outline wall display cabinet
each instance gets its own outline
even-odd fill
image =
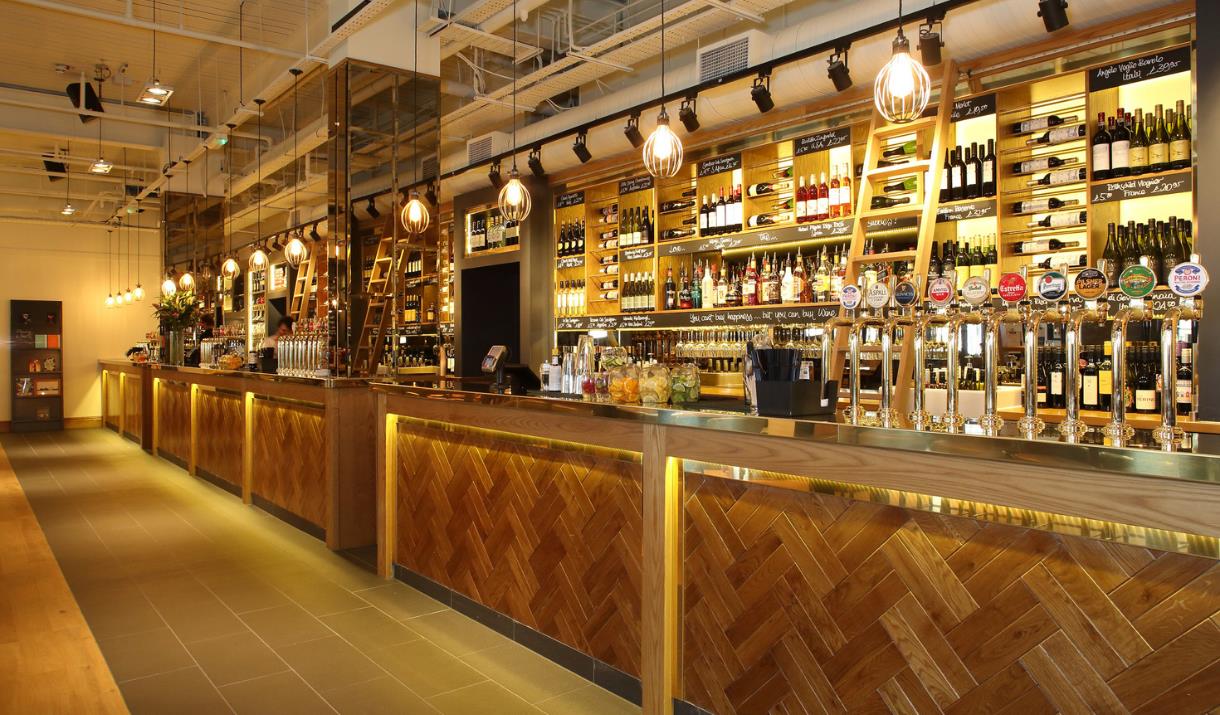
[[[64,423],[63,396],[63,358],[62,305],[61,301],[11,300],[10,305],[10,342],[11,348],[10,379],[12,402],[11,431],[16,432],[62,430]]]

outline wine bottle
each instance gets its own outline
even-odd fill
[[[790,222],[794,219],[790,212],[779,212],[777,213],[767,213],[751,216],[748,221],[749,228],[752,228]]]
[[[981,180],[982,196],[993,197],[997,194],[997,186],[996,171],[997,161],[995,153],[995,140],[989,138],[987,142],[987,152],[982,161],[982,176]]]
[[[1124,177],[1130,175],[1130,133],[1121,120],[1123,116],[1123,110],[1119,107],[1117,120],[1113,116],[1110,120],[1109,130],[1111,141],[1110,152],[1111,156],[1110,177]]]
[[[1031,228],[1041,227],[1046,228],[1058,228],[1079,225],[1083,225],[1087,219],[1087,211],[1080,211],[1078,212],[1067,212],[1051,214],[1028,224]]]
[[[1044,117],[1033,118],[1012,124],[1011,129],[1013,134],[1026,134],[1045,130],[1052,127],[1056,127],[1068,122],[1075,121],[1076,117],[1072,115],[1065,117],[1060,117],[1057,115],[1051,115]]]
[[[909,177],[899,182],[883,186],[883,192],[888,194],[897,193],[903,193],[915,191],[918,185],[916,177]]]
[[[893,146],[882,151],[882,156],[888,159],[893,159],[906,156],[914,155],[916,151],[916,140],[910,140],[901,144]]]
[[[905,196],[891,197],[889,196],[876,196],[872,198],[871,205],[872,209],[877,209],[888,208],[911,203],[911,196]]]
[[[942,169],[941,182],[939,193],[939,202],[944,203],[951,201],[951,169],[952,157],[951,150],[946,148],[944,164]]]
[[[1073,241],[1066,242],[1053,238],[1048,239],[1044,239],[1024,241],[1013,245],[1014,253],[1018,255],[1030,255],[1068,249],[1074,249],[1079,247],[1079,242]]]
[[[959,147],[953,151],[953,158],[951,168],[951,187],[950,198],[955,201],[960,200],[965,198],[965,164],[961,155],[961,148]]]
[[[1077,161],[1077,157],[1069,157],[1063,158],[1055,156],[1045,156],[1018,162],[1012,165],[1014,175],[1023,175],[1037,173],[1073,164]]]
[[[674,240],[694,236],[695,234],[695,229],[682,229],[674,228],[662,231],[661,236],[662,240]]]
[[[829,188],[825,172],[821,172],[820,179],[817,189],[817,220],[825,220],[829,218]]]
[[[1152,172],[1164,171],[1168,168],[1169,156],[1168,136],[1164,126],[1164,118],[1161,104],[1156,104],[1154,111],[1155,121],[1151,125],[1149,143],[1149,167]]]
[[[793,177],[793,167],[791,165],[774,170],[772,174],[775,179],[789,179]]]
[[[1098,124],[1092,140],[1092,166],[1093,172],[1092,179],[1097,180],[1104,180],[1110,178],[1111,164],[1111,145],[1112,139],[1107,127],[1104,111],[1098,114]]]
[[[965,197],[969,199],[975,199],[981,197],[982,162],[977,144],[972,142],[970,149],[968,151],[966,161],[966,184]]]
[[[660,211],[663,213],[669,213],[687,209],[694,206],[696,202],[692,199],[680,199],[676,200],[664,201],[660,203]]]
[[[1031,199],[1016,202],[1012,204],[1012,212],[1015,214],[1024,214],[1039,213],[1077,205],[1080,202],[1076,199],[1060,199],[1056,197],[1047,197],[1049,198]]]
[[[1041,185],[1042,186],[1053,186],[1067,184],[1086,180],[1086,170],[1082,167],[1076,168],[1063,169],[1051,172],[1040,178],[1026,183],[1031,186]]]
[[[1142,112],[1137,109],[1134,115],[1135,124],[1131,132],[1131,142],[1129,150],[1129,162],[1131,173],[1137,175],[1145,173],[1149,170],[1148,140]]]
[[[790,191],[792,188],[792,181],[780,181],[778,182],[761,182],[753,184],[749,186],[747,192],[750,197],[758,197],[782,191]]]
[[[1109,223],[1107,231],[1107,237],[1100,263],[1098,267],[1105,275],[1110,286],[1117,286],[1121,268],[1121,257],[1116,247],[1115,230],[1115,224]]]
[[[809,220],[808,201],[808,196],[804,176],[802,175],[799,181],[799,186],[796,193],[797,204],[796,217],[798,223],[804,223]]]
[[[1169,168],[1174,169],[1185,169],[1191,165],[1191,135],[1186,121],[1183,100],[1177,100],[1176,105],[1175,119],[1169,137]]]
[[[1084,124],[1068,127],[1057,127],[1036,138],[1027,140],[1027,145],[1056,145],[1072,141],[1086,136],[1087,130]]]

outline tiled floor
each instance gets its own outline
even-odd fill
[[[4,435],[1,441],[69,583],[133,714],[254,713],[431,713],[471,715],[639,713],[636,707],[403,584],[383,580],[327,550],[322,543],[165,462],[151,457],[107,430],[84,430],[45,435]]]

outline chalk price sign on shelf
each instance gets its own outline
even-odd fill
[[[851,233],[854,225],[854,219],[849,218],[847,219],[839,219],[802,225],[797,228],[808,233],[808,238],[812,239],[845,236]]]
[[[620,180],[618,184],[618,192],[620,196],[640,191],[652,189],[654,185],[653,178],[650,174],[641,176]]]
[[[558,259],[557,264],[557,269],[567,269],[583,267],[585,264],[585,259],[583,255],[576,256],[570,256]]]
[[[992,115],[996,114],[996,93],[987,94],[955,101],[951,114],[951,122],[957,122],[976,117]]]
[[[655,249],[651,246],[632,248],[626,249],[622,251],[622,260],[627,261],[649,259],[655,255]]]
[[[733,171],[741,168],[741,153],[735,153],[702,161],[697,164],[697,176],[701,178],[721,173]]]
[[[577,191],[560,194],[555,198],[555,207],[559,209],[583,205],[585,201],[585,195],[583,191]]]
[[[794,155],[801,156],[842,146],[849,145],[851,140],[851,131],[849,127],[844,127],[798,138],[794,142]]]
[[[913,216],[908,216],[904,217],[869,218],[864,220],[864,231],[869,232],[904,229],[917,227],[919,223],[918,218]]]
[[[971,219],[992,217],[996,215],[997,209],[997,204],[995,200],[984,200],[947,206],[937,207],[936,223],[944,223]]]
[[[1183,46],[1178,48],[1151,54],[1096,68],[1089,72],[1089,91],[1099,91],[1175,73],[1189,71],[1191,67],[1190,46]]]
[[[1093,187],[1090,198],[1092,203],[1105,203],[1149,196],[1190,192],[1192,188],[1192,171],[1185,171],[1167,175],[1108,182]]]

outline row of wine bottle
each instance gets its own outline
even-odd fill
[[[1171,216],[1165,221],[1153,219],[1138,224],[1132,220],[1124,224],[1109,223],[1107,227],[1107,239],[1098,268],[1106,274],[1111,286],[1116,285],[1121,272],[1129,267],[1143,262],[1155,274],[1157,285],[1163,285],[1172,269],[1178,264],[1188,261],[1193,250],[1192,221]]]
[[[581,255],[585,252],[585,220],[573,221],[562,222],[560,227],[557,242],[557,257],[563,257]]]
[[[1157,415],[1161,408],[1161,386],[1166,377],[1161,372],[1159,346],[1154,341],[1134,341],[1127,350],[1125,390],[1123,400],[1128,412]],[[1088,346],[1081,350],[1080,381],[1078,387],[1078,404],[1085,410],[1111,410],[1114,385],[1112,343],[1107,340],[1103,346]],[[1061,408],[1066,406],[1066,368],[1064,351],[1060,349],[1042,351],[1037,368],[1037,402],[1040,407]],[[1192,348],[1182,347],[1175,372],[1167,378],[1174,381],[1174,410],[1180,415],[1192,414],[1194,399],[1194,377]]]
[[[972,142],[969,147],[960,146],[946,151],[939,198],[944,202],[995,196],[997,189],[995,143],[993,139],[988,139],[986,146]]]
[[[1092,138],[1092,167],[1094,180],[1101,180],[1175,169],[1185,169],[1191,165],[1191,134],[1189,112],[1183,100],[1176,100],[1176,110],[1163,111],[1160,104],[1155,105],[1154,112],[1142,113],[1138,108],[1131,114],[1119,107],[1115,116],[1107,118],[1104,112],[1098,114],[1098,122]]]

